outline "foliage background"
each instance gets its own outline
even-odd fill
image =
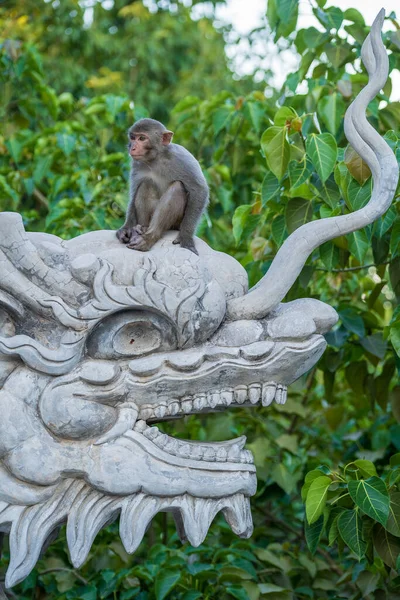
[[[360,46],[368,30],[359,11],[325,7],[325,0],[310,0],[319,27],[297,30],[298,0],[268,0],[267,21],[250,35],[250,45],[267,36],[299,53],[299,70],[290,74],[280,91],[268,87],[268,71],[257,84],[251,76],[242,78],[231,71],[224,51],[226,41],[239,42],[229,27],[216,28],[212,17],[193,21],[188,3],[155,0],[150,11],[142,1],[93,2],[93,21],[79,1],[10,0],[0,6],[0,106],[2,125],[0,137],[0,210],[21,211],[27,229],[46,231],[68,238],[93,229],[120,227],[126,206],[129,163],[125,150],[125,131],[133,120],[147,115],[162,119],[175,133],[175,139],[198,156],[210,186],[211,204],[198,233],[215,248],[232,254],[247,268],[252,285],[265,273],[285,236],[306,221],[356,210],[367,202],[372,189],[368,169],[348,147],[343,132],[343,112],[367,80],[360,62]],[[203,545],[198,549],[180,545],[168,515],[157,515],[138,552],[132,558],[122,549],[115,524],[99,534],[87,563],[79,572],[71,569],[63,536],[51,545],[28,580],[7,594],[17,599],[176,599],[187,600],[223,598],[280,600],[313,598],[394,599],[400,596],[400,493],[399,489],[400,417],[400,309],[400,219],[398,195],[390,211],[375,224],[362,231],[325,244],[311,256],[287,298],[316,297],[333,304],[341,316],[337,328],[327,336],[329,346],[317,368],[291,387],[287,404],[266,409],[242,409],[216,416],[187,418],[173,425],[174,434],[186,438],[219,440],[245,433],[256,462],[259,480],[257,496],[251,500],[256,530],[250,540],[238,540],[218,517]],[[370,103],[368,117],[400,158],[399,131],[400,103],[390,101],[390,79],[378,99]],[[388,16],[393,30],[384,35],[392,69],[400,67],[400,25],[394,14]],[[319,164],[316,151],[321,143],[328,147],[328,159]],[[4,541],[2,567],[4,573],[9,553]]]

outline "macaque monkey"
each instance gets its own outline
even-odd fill
[[[189,151],[179,145],[170,142],[174,133],[167,130],[163,124],[155,120],[145,118],[138,121],[128,131],[129,142],[128,148],[132,161],[130,180],[130,200],[124,225],[117,233],[117,238],[129,248],[144,251],[149,250],[154,244],[168,229],[178,229],[179,233],[173,243],[188,249],[197,254],[193,238],[196,226],[208,202],[209,190],[199,164]]]

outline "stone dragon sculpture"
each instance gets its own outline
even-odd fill
[[[67,522],[67,540],[72,564],[78,568],[85,560],[98,530],[120,516],[120,535],[127,552],[135,552],[151,519],[159,511],[171,511],[180,537],[195,546],[201,544],[216,513],[221,510],[235,533],[246,538],[252,534],[252,522],[249,499],[256,491],[256,476],[251,452],[244,449],[245,437],[218,443],[183,441],[161,433],[153,423],[187,414],[224,410],[232,407],[285,402],[287,386],[315,365],[327,345],[323,336],[337,321],[336,311],[318,300],[306,299],[280,304],[313,249],[329,239],[351,232],[375,220],[387,210],[397,186],[398,164],[389,147],[365,119],[366,106],[387,81],[388,61],[380,35],[384,14],[380,12],[364,45],[362,57],[371,79],[346,113],[346,135],[353,146],[367,162],[374,176],[374,192],[368,206],[352,214],[310,222],[292,233],[279,251],[266,276],[248,293],[246,273],[237,261],[197,240],[198,256],[171,243],[173,235],[169,233],[147,253],[129,250],[118,242],[113,231],[92,232],[66,242],[49,234],[26,233],[18,213],[0,213],[0,530],[9,534],[11,557],[5,585],[11,587],[29,575],[50,535],[63,523]]]

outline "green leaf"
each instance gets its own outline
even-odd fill
[[[322,134],[311,134],[306,142],[307,153],[311,160],[322,182],[325,182],[326,180],[333,171],[337,157],[337,146],[335,138],[329,133],[324,133]]]
[[[252,214],[253,206],[251,205],[242,205],[237,207],[234,214],[232,219],[233,229],[233,233],[235,240],[238,245],[244,233],[246,232],[250,233],[257,225],[259,222],[259,216]]]
[[[314,555],[316,551],[319,541],[320,541],[324,526],[324,518],[322,514],[318,520],[311,525],[308,524],[307,520],[305,520],[305,536],[307,545],[312,555]]]
[[[320,257],[324,265],[328,270],[332,270],[338,262],[339,258],[339,249],[331,242],[326,242],[319,247],[319,251]]]
[[[295,29],[297,24],[298,14],[298,0],[278,0],[276,3],[277,11],[280,21],[277,32],[277,38],[282,37],[280,36],[286,37],[290,35]]]
[[[299,0],[279,0],[277,3],[277,13],[282,22],[286,24],[289,22],[293,15],[298,9],[298,4]]]
[[[227,128],[232,116],[233,109],[219,108],[214,112],[212,120],[214,132],[214,135],[217,136],[222,130]]]
[[[377,333],[361,339],[360,342],[362,346],[366,351],[382,360],[385,357],[387,349],[387,342],[383,338],[381,333]]]
[[[347,201],[346,203],[350,209],[350,210],[354,211],[358,210],[366,205],[369,201],[371,197],[372,191],[372,178],[362,186],[358,183],[355,179],[351,180],[347,189]]]
[[[286,207],[285,213],[285,217],[287,228],[289,233],[291,233],[305,223],[311,221],[313,212],[311,202],[305,199],[301,198],[291,198]]]
[[[400,219],[398,218],[395,222],[391,233],[390,246],[390,252],[392,253],[393,257],[400,255]]]
[[[289,175],[291,188],[296,188],[306,182],[310,176],[312,172],[312,165],[310,160],[305,157],[301,162],[291,161],[289,165]]]
[[[339,69],[350,57],[351,53],[351,46],[346,43],[341,43],[339,44],[326,44],[324,48],[327,56],[332,65],[335,69]]]
[[[275,126],[266,130],[262,136],[261,143],[269,168],[279,180],[281,180],[286,171],[290,157],[290,147],[286,137],[286,127],[275,127]]]
[[[323,475],[313,480],[308,491],[306,502],[306,515],[308,523],[312,525],[322,514],[326,504],[328,489],[332,482],[331,478]]]
[[[345,104],[342,95],[337,93],[332,93],[332,94],[322,97],[318,104],[318,113],[330,133],[336,135],[342,122],[345,111]]]
[[[57,137],[57,145],[63,152],[66,156],[70,155],[75,148],[76,144],[76,138],[74,135],[70,135],[65,133],[58,133],[56,137]]]
[[[20,157],[22,152],[23,146],[23,144],[18,141],[17,141],[15,137],[10,137],[5,144],[11,155],[15,163],[18,163]]]
[[[330,7],[323,11],[319,7],[315,13],[319,21],[329,29],[333,28],[337,30],[339,29],[343,21],[343,13],[340,8],[335,7]]]
[[[275,465],[271,472],[271,476],[274,481],[288,494],[289,494],[295,489],[297,481],[293,476],[288,470],[283,463],[280,463]]]
[[[282,106],[275,115],[274,120],[274,125],[278,127],[285,127],[286,123],[291,121],[298,116],[296,112],[292,107]]]
[[[256,132],[258,133],[261,127],[263,121],[265,117],[265,109],[261,103],[248,101],[246,104],[247,111],[248,110],[251,121]]]
[[[389,507],[390,503],[389,496],[385,483],[378,476],[373,476],[366,480],[354,481],[348,481],[348,487],[349,493],[354,502],[363,512],[376,521],[385,526],[389,515]]]
[[[365,230],[358,230],[346,236],[348,240],[348,248],[351,253],[358,261],[361,265],[363,263],[367,252],[370,246],[369,240]]]
[[[163,600],[176,585],[181,577],[181,573],[178,571],[167,570],[161,569],[155,580],[155,585],[154,589],[155,591],[156,600]]]
[[[360,337],[365,337],[365,329],[364,322],[362,318],[355,309],[350,308],[346,308],[339,311],[339,315],[345,328]]]
[[[43,155],[45,156],[40,156],[34,168],[33,175],[33,179],[36,185],[38,185],[46,175],[52,163],[53,157],[52,155]]]
[[[363,459],[357,459],[357,460],[350,464],[354,464],[359,470],[363,477],[370,477],[377,476],[377,474],[375,466],[371,461]]]
[[[385,564],[394,569],[396,568],[397,560],[400,554],[400,538],[393,536],[379,524],[375,524],[373,531],[373,540],[374,546],[378,554]]]
[[[355,23],[359,23],[360,25],[365,26],[365,22],[363,17],[362,15],[357,9],[353,8],[348,8],[344,13],[344,19],[351,21]]]
[[[273,219],[271,226],[271,231],[274,242],[279,246],[281,245],[284,240],[286,236],[287,231],[286,230],[285,219],[284,215],[279,215]]]
[[[366,548],[366,544],[362,537],[362,522],[358,510],[354,509],[355,510],[345,510],[339,517],[337,523],[339,532],[343,540],[351,551],[355,553],[359,560],[364,556]]]
[[[108,94],[105,99],[105,102],[108,112],[114,119],[118,113],[122,110],[124,105],[127,101],[126,97],[122,97],[114,95]]]
[[[400,537],[400,492],[392,491],[390,494],[390,506],[389,517],[385,526],[387,531],[396,537]]]
[[[270,200],[277,195],[280,189],[280,184],[278,180],[272,172],[267,172],[262,183],[261,192],[262,206],[265,207],[266,203]]]
[[[304,41],[307,47],[312,49],[316,48],[327,41],[330,37],[328,32],[322,32],[314,27],[309,28],[304,30]]]

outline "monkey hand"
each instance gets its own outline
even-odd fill
[[[116,235],[119,241],[124,244],[128,244],[130,242],[133,232],[135,228],[124,225],[123,227],[119,229],[116,233]]]
[[[180,244],[182,248],[185,248],[191,251],[197,255],[198,255],[198,251],[197,251],[194,243],[194,239],[192,237],[184,238],[179,234],[178,235],[173,242],[173,244]]]

